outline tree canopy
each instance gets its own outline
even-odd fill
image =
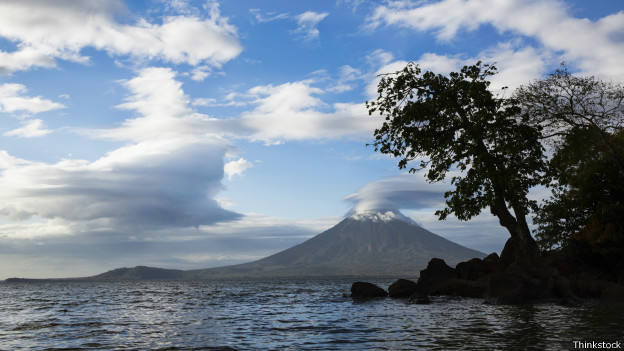
[[[563,66],[546,78],[519,88],[514,94],[530,122],[544,128],[542,139],[551,145],[553,155],[548,164],[548,174],[552,180],[552,197],[544,202],[537,212],[535,222],[538,226],[536,237],[541,248],[549,249],[579,246],[603,253],[609,251],[624,251],[624,88],[620,85],[600,80],[594,77],[580,77],[572,75]]]
[[[573,141],[565,138],[574,132],[578,137],[579,132],[584,130],[592,133],[593,137],[586,140],[592,142],[597,151],[609,158],[624,172],[624,150],[614,144],[610,136],[624,129],[624,88],[620,85],[598,79],[594,77],[581,77],[570,74],[563,64],[560,68],[546,78],[521,87],[515,92],[514,96],[522,106],[523,112],[531,123],[541,126],[543,130],[542,139],[548,140],[556,149],[560,147],[562,142]]]
[[[544,149],[540,142],[541,126],[529,123],[528,116],[524,114],[516,99],[496,97],[489,89],[488,77],[496,73],[496,67],[479,63],[463,67],[460,72],[453,72],[446,76],[422,71],[416,63],[409,63],[403,70],[382,76],[378,86],[378,98],[366,104],[370,114],[377,113],[385,118],[383,125],[375,131],[374,150],[400,158],[398,165],[401,169],[409,168],[410,173],[426,168],[426,177],[431,182],[443,181],[452,171],[451,182],[454,188],[445,194],[446,208],[435,212],[441,220],[453,213],[459,220],[467,220],[479,214],[484,209],[489,207],[490,211],[509,232],[511,236],[504,248],[501,258],[507,261],[536,258],[540,253],[528,227],[526,217],[536,204],[527,197],[529,189],[541,183],[546,167]]]

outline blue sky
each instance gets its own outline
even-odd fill
[[[409,60],[437,73],[447,73],[479,60],[496,64],[500,72],[493,80],[493,89],[514,88],[545,76],[565,60],[572,72],[624,82],[624,7],[620,1],[490,0],[392,1],[343,0],[306,2],[282,1],[196,1],[174,0],[115,1],[25,0],[17,2],[0,0],[0,268],[0,280],[11,276],[52,277],[88,275],[123,266],[147,265],[186,269],[218,266],[257,259],[291,246],[334,225],[352,211],[399,209],[429,230],[483,252],[500,251],[508,235],[487,212],[471,222],[437,221],[432,213],[442,206],[446,184],[427,184],[421,175],[406,175],[396,167],[396,160],[377,154],[367,145],[381,120],[367,115],[364,102],[375,98],[376,75],[400,70]],[[545,194],[537,190],[532,196],[539,198]]]

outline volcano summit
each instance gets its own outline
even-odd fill
[[[189,277],[196,278],[240,277],[275,277],[352,276],[401,277],[417,276],[420,270],[425,268],[429,260],[434,257],[443,259],[450,265],[476,257],[483,258],[485,254],[465,247],[434,234],[421,227],[398,211],[377,211],[355,212],[333,227],[300,244],[260,260],[248,263],[224,267],[187,271]]]

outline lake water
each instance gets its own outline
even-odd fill
[[[624,306],[590,303],[575,308],[551,304],[528,306],[488,306],[479,299],[434,298],[429,305],[413,305],[404,300],[384,299],[360,302],[347,297],[353,280],[329,279],[323,280],[211,281],[73,282],[0,283],[0,350],[105,349],[128,350],[158,349],[163,350],[425,350],[574,350],[574,341],[624,343]],[[393,281],[381,280],[374,283],[386,287]]]

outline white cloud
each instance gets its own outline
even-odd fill
[[[91,130],[86,133],[93,136],[106,139],[138,141],[147,140],[155,137],[184,135],[185,134],[197,135],[209,133],[210,118],[196,113],[189,107],[190,99],[182,89],[182,83],[175,79],[176,73],[169,68],[150,67],[141,70],[138,76],[122,83],[132,94],[121,104],[116,107],[125,110],[136,111],[140,116],[125,121],[119,126],[111,129]]]
[[[329,92],[340,93],[352,90],[354,89],[353,82],[363,79],[365,76],[359,69],[346,65],[340,68],[340,76],[336,83],[328,89]]]
[[[218,141],[185,137],[173,138],[154,139],[120,148],[93,162],[81,160],[64,160],[54,164],[32,163],[11,166],[3,171],[0,180],[0,186],[5,189],[0,196],[0,215],[11,220],[25,220],[34,217],[50,220],[63,220],[77,232],[97,228],[101,230],[116,231],[126,228],[144,229],[168,227],[189,227],[237,218],[237,214],[222,209],[212,197],[222,188],[224,146]]]
[[[320,33],[317,27],[320,22],[330,14],[326,13],[319,13],[311,11],[307,11],[295,17],[299,26],[294,31],[302,40],[306,41],[310,41],[318,39]]]
[[[259,140],[268,143],[277,143],[288,140],[331,139],[345,137],[369,137],[378,125],[379,120],[369,116],[364,105],[360,103],[337,103],[332,106],[328,106],[317,96],[325,93],[322,89],[312,86],[312,81],[298,81],[275,86],[260,86],[250,89],[248,94],[255,97],[256,108],[242,114],[236,122],[243,128],[250,131],[249,138],[253,140]]]
[[[259,9],[250,9],[249,12],[254,15],[255,19],[260,23],[272,22],[272,21],[284,19],[287,19],[291,16],[287,13],[280,13],[270,12],[265,14],[261,13]]]
[[[0,166],[5,167],[0,176],[0,186],[7,189],[0,194],[0,216],[13,221],[22,221],[37,217],[43,222],[30,225],[19,224],[10,228],[12,237],[28,237],[53,233],[36,227],[55,224],[54,228],[66,228],[69,233],[96,231],[111,233],[132,230],[137,237],[161,228],[183,228],[231,220],[240,215],[223,209],[214,198],[222,188],[221,182],[224,176],[224,159],[230,148],[227,142],[211,131],[210,119],[195,113],[188,107],[190,100],[184,93],[172,70],[167,68],[147,68],[140,71],[138,76],[122,83],[130,92],[129,97],[118,108],[137,112],[138,117],[128,119],[116,128],[87,131],[91,136],[129,142],[125,145],[94,161],[68,159],[55,163],[28,162],[11,156],[5,152],[0,153]],[[27,121],[24,127],[4,134],[34,137],[46,132],[40,120]],[[242,173],[243,162],[238,169]]]
[[[4,74],[16,71],[26,70],[32,67],[39,67],[50,68],[56,65],[53,55],[45,52],[42,49],[30,47],[24,47],[17,51],[11,52],[6,52],[0,51],[0,74]]]
[[[39,113],[64,108],[62,104],[45,99],[40,96],[34,97],[30,97],[22,95],[28,91],[25,86],[21,84],[10,83],[0,84],[0,112],[6,112],[11,113],[19,111],[30,113]]]
[[[30,164],[32,162],[12,156],[5,150],[0,150],[0,170],[5,169],[7,169],[15,166],[24,165]]]
[[[445,206],[444,199],[444,192],[450,189],[443,183],[437,183],[431,184],[426,181],[421,173],[415,174],[405,174],[381,179],[370,183],[364,186],[354,193],[346,197],[344,200],[353,204],[352,213],[358,213],[370,211],[377,211],[381,212],[390,211],[397,211],[403,209],[441,209]]]
[[[241,176],[246,169],[253,167],[253,164],[243,158],[239,158],[238,160],[232,161],[225,164],[224,169],[225,174],[230,181],[235,175]]]
[[[614,78],[619,81],[624,81],[624,69],[619,60],[624,54],[624,43],[621,39],[621,34],[624,29],[624,12],[610,15],[593,22],[587,19],[574,18],[570,15],[567,5],[561,1],[552,1],[536,0],[530,1],[468,0],[444,0],[433,2],[421,2],[415,3],[396,1],[377,7],[369,19],[370,26],[374,27],[384,24],[405,27],[420,31],[436,30],[438,39],[447,41],[455,38],[461,30],[474,30],[483,25],[488,24],[493,26],[499,31],[537,39],[545,49],[558,60],[572,61],[586,74],[596,74],[605,78]]]
[[[53,67],[56,59],[85,63],[90,59],[82,55],[81,50],[86,47],[91,47],[108,52],[111,55],[122,56],[126,55],[142,59],[158,59],[173,63],[203,64],[218,67],[237,56],[242,50],[234,27],[218,13],[218,7],[211,6],[207,19],[192,15],[169,16],[162,19],[162,23],[150,23],[143,19],[138,19],[134,25],[117,22],[116,18],[123,14],[124,7],[121,1],[103,1],[91,0],[78,2],[69,0],[48,1],[42,0],[24,0],[17,2],[0,1],[0,36],[17,44],[17,50],[12,52],[0,52],[0,73],[27,69],[34,66]]]
[[[16,136],[20,137],[29,138],[41,137],[51,133],[51,130],[45,129],[44,125],[42,120],[38,119],[28,120],[23,122],[23,127],[19,128],[3,133],[4,136]]]
[[[506,42],[480,52],[474,57],[461,57],[457,55],[441,55],[433,53],[425,53],[415,60],[423,72],[430,71],[439,74],[447,75],[451,72],[457,72],[464,66],[474,65],[478,61],[487,64],[494,64],[497,68],[497,74],[489,78],[491,82],[490,90],[499,94],[504,86],[512,90],[520,86],[540,77],[545,73],[547,64],[551,57],[547,52],[539,51],[531,47],[520,47],[512,42]],[[366,88],[366,92],[369,99],[376,99],[378,95],[377,88],[382,74],[390,74],[402,70],[409,62],[402,60],[394,61],[392,56],[387,56],[384,64],[376,72]]]
[[[461,58],[457,56],[447,56],[430,53],[424,54],[416,61],[422,69],[446,75],[453,71],[459,71],[463,66],[470,65],[474,65],[477,61],[481,61],[486,64],[494,64],[497,69],[497,74],[490,78],[491,84],[490,89],[496,92],[500,92],[503,87],[514,89],[532,80],[537,79],[543,75],[547,66],[548,54],[541,52],[531,47],[518,47],[511,43],[499,43],[497,46],[480,52],[476,57]]]
[[[443,183],[428,183],[420,172],[416,174],[405,174],[384,178],[367,184],[351,195],[347,196],[344,200],[354,205],[348,215],[355,215],[370,212],[400,211],[423,227],[435,233],[460,244],[487,253],[496,251],[500,253],[509,235],[506,229],[499,224],[497,219],[486,210],[469,221],[460,221],[451,215],[444,221],[439,220],[434,211],[445,208],[444,192],[450,190],[450,185]]]

